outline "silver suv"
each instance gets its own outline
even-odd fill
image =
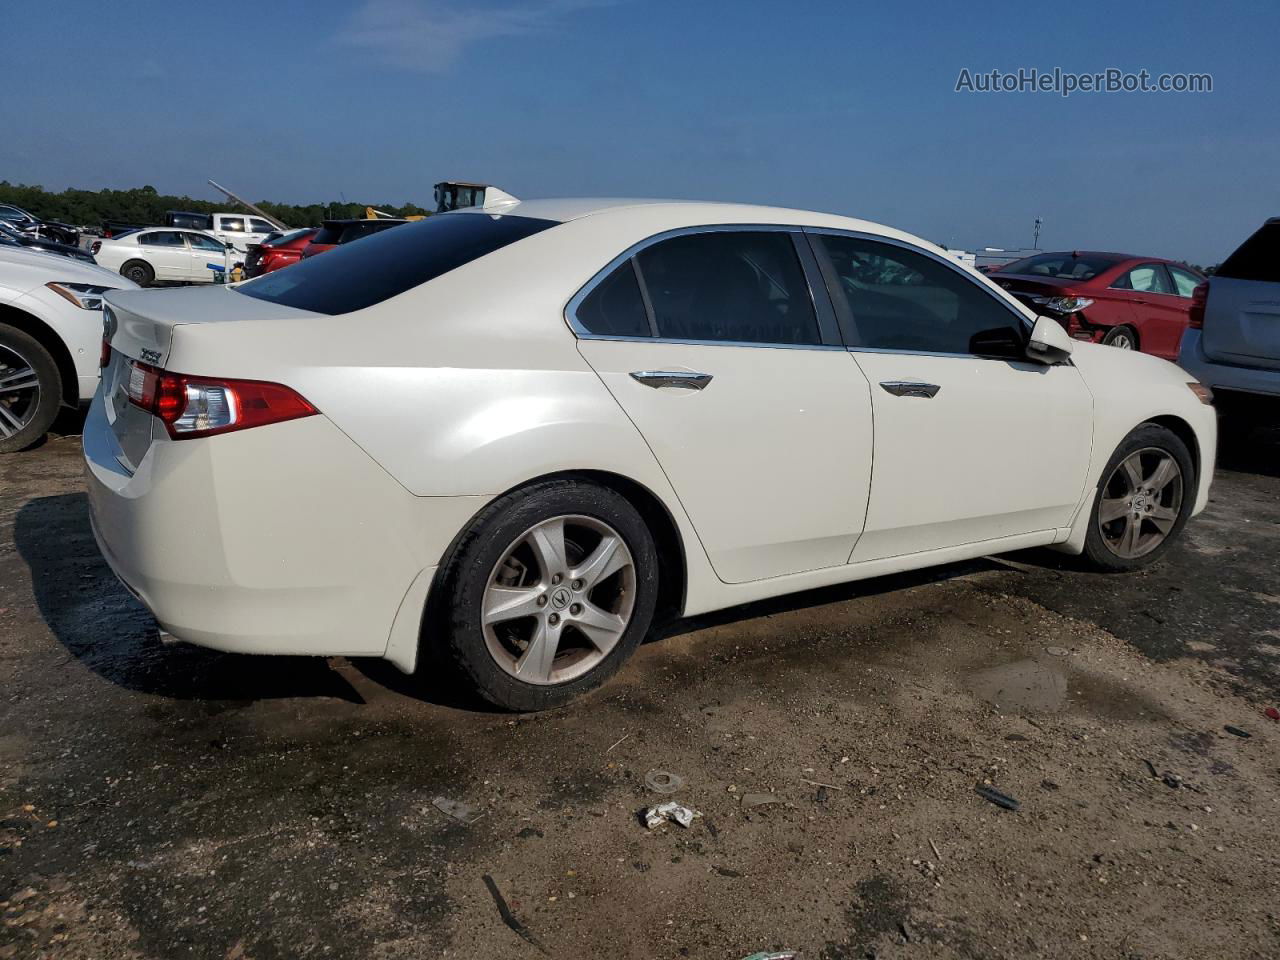
[[[1181,341],[1179,365],[1213,389],[1226,429],[1238,434],[1263,423],[1280,423],[1280,217],[1269,219],[1222,264],[1210,280],[1194,289],[1189,325]]]

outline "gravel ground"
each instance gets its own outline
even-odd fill
[[[643,648],[607,689],[559,711],[521,719],[488,711],[429,678],[409,679],[380,662],[240,657],[156,642],[150,617],[112,579],[88,533],[77,438],[68,435],[27,454],[0,459],[0,958],[533,958],[709,958],[735,960],[757,950],[790,948],[804,958],[1273,957],[1280,955],[1280,727],[1261,711],[1280,702],[1280,437],[1261,435],[1220,465],[1211,506],[1156,568],[1129,577],[1088,574],[1058,555],[1030,552],[800,595],[675,625]],[[644,828],[637,812],[672,797],[701,812],[690,827]],[[480,819],[461,824],[432,805],[439,796],[473,805]],[[667,796],[644,785],[651,769],[677,772],[686,784]],[[981,798],[978,783],[1018,799],[1016,813]],[[505,923],[492,890],[499,890],[516,930]]]

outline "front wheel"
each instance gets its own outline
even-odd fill
[[[541,483],[499,498],[479,515],[456,547],[439,584],[453,604],[444,642],[447,654],[467,682],[488,701],[507,710],[535,711],[560,705],[601,684],[615,672],[642,640],[652,622],[658,590],[658,559],[654,539],[636,508],[616,491],[586,481],[558,480]]]
[[[56,417],[61,403],[61,379],[55,360],[39,342],[23,331],[5,324],[0,324],[0,453],[8,453],[26,448],[44,436]]]
[[[1126,350],[1136,350],[1138,341],[1136,332],[1130,327],[1126,325],[1122,325],[1111,328],[1102,338],[1102,344]]]
[[[1190,514],[1196,494],[1196,479],[1193,462],[1186,444],[1172,431],[1156,424],[1144,424],[1129,434],[1116,450],[1104,471],[1093,504],[1084,553],[1095,566],[1107,571],[1125,571],[1145,566],[1159,557],[1180,532]]]

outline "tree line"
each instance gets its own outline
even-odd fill
[[[58,221],[80,226],[95,226],[106,220],[143,224],[163,224],[166,211],[175,210],[203,213],[236,211],[238,206],[229,201],[215,202],[183,196],[161,194],[151,185],[122,190],[106,189],[96,191],[73,189],[51,192],[38,185],[13,184],[0,179],[0,202],[15,205],[44,220]],[[261,201],[256,204],[273,217],[292,227],[318,226],[325,219],[359,218],[365,215],[366,204],[336,202],[299,205]],[[424,215],[434,212],[412,203],[400,204],[372,204],[377,210],[399,216]]]

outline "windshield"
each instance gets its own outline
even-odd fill
[[[997,272],[1002,273],[1076,280],[1090,280],[1119,262],[1116,258],[1084,254],[1080,255],[1068,252],[1041,254],[1025,258],[1001,267]]]
[[[445,214],[383,230],[356,243],[342,244],[323,256],[305,259],[288,269],[270,273],[236,287],[238,293],[278,304],[331,315],[352,312],[377,304],[510,244],[557,225],[556,221],[523,217],[468,214]]]

